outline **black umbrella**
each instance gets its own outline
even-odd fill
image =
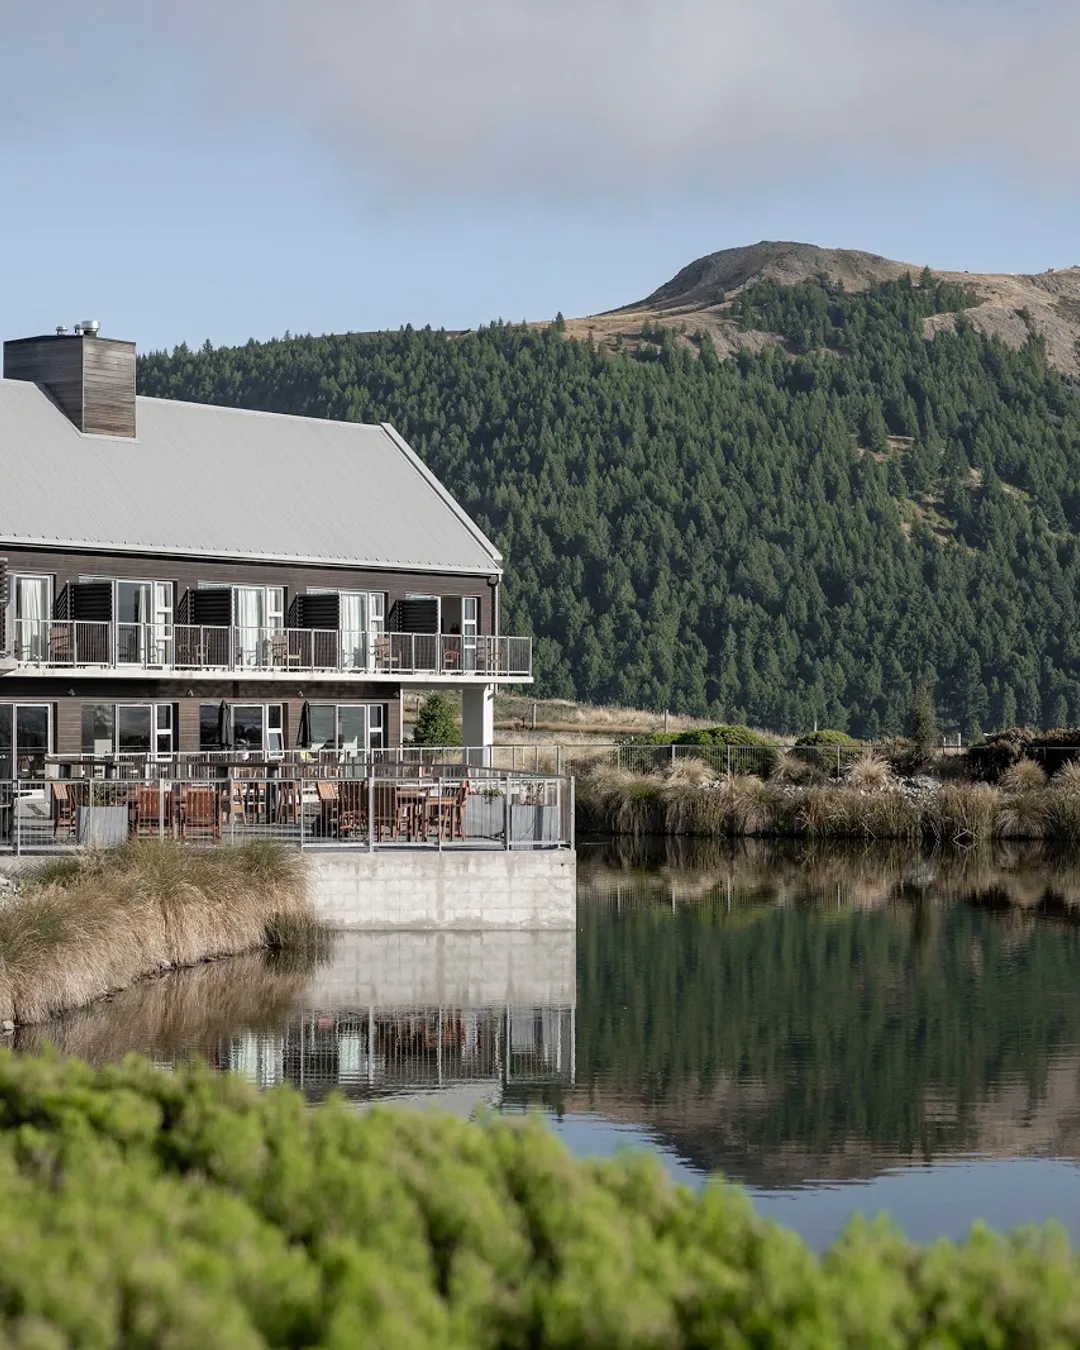
[[[220,747],[225,750],[233,749],[235,744],[233,729],[232,709],[229,703],[223,700],[219,707],[218,730]]]
[[[310,705],[306,700],[302,706],[299,719],[296,744],[298,749],[309,749],[312,741],[311,732],[311,720]]]

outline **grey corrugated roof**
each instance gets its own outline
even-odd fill
[[[81,434],[35,384],[0,379],[0,540],[11,543],[76,544],[108,549],[352,564],[423,570],[489,572],[500,567],[502,557],[392,428],[138,398],[136,440]]]

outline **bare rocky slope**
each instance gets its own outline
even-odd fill
[[[825,249],[809,244],[764,241],[759,244],[719,251],[694,261],[643,300],[606,313],[567,321],[567,333],[612,344],[619,338],[632,345],[646,322],[711,335],[720,355],[731,354],[741,346],[756,348],[778,340],[774,334],[742,332],[730,314],[732,298],[759,280],[791,285],[818,276],[856,292],[909,273],[916,279],[923,267],[853,250]],[[1032,328],[1046,339],[1049,360],[1067,375],[1080,376],[1080,266],[1034,275],[959,273],[931,269],[939,278],[963,285],[976,293],[981,301],[967,316],[981,330],[1019,348]],[[943,313],[926,321],[927,337],[953,325],[956,315]]]

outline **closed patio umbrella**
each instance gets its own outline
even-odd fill
[[[310,705],[306,700],[301,707],[297,735],[297,747],[301,749],[308,749],[311,745],[311,722]]]
[[[220,705],[219,710],[218,728],[219,740],[222,749],[233,749],[235,744],[233,730],[233,722],[231,705],[223,700]]]

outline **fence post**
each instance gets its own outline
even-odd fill
[[[840,746],[838,743],[836,747],[837,765],[836,777],[837,777],[838,782],[841,777],[841,755]]]
[[[369,852],[373,852],[375,844],[374,797],[374,790],[375,782],[374,773],[373,771],[368,781],[368,815],[369,825],[368,836]]]
[[[511,821],[510,802],[510,780],[508,776],[504,781],[504,850],[509,850],[511,846],[511,834],[510,825]]]
[[[732,774],[732,747],[729,743],[726,748],[726,755],[727,775],[730,780]]]
[[[570,812],[569,823],[569,841],[571,850],[576,849],[576,806],[575,793],[576,785],[575,780],[571,775],[568,780],[569,784],[569,808]]]
[[[20,814],[18,809],[19,803],[17,779],[12,779],[11,792],[13,827],[14,851],[17,858],[21,853],[21,831]],[[17,766],[13,757],[13,767],[17,773]]]
[[[165,785],[164,778],[159,775],[159,840],[163,840],[165,836]]]

